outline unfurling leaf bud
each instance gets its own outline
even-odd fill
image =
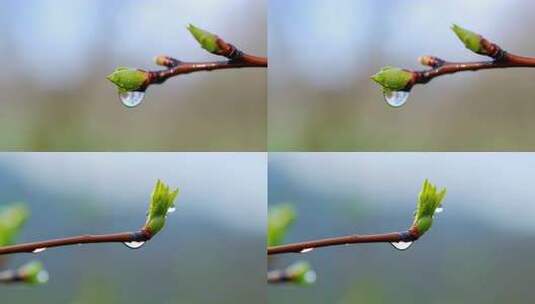
[[[32,261],[20,267],[17,271],[19,277],[25,282],[31,284],[43,284],[47,282],[49,278],[48,272],[44,268],[42,263],[38,261]]]
[[[179,189],[171,190],[169,187],[159,180],[158,180],[153,191],[147,214],[146,222],[144,228],[148,230],[152,236],[156,235],[165,225],[166,217],[169,212],[175,208],[175,204],[174,202],[179,192]]]
[[[412,72],[402,69],[394,67],[388,66],[383,68],[378,72],[370,78],[377,83],[382,87],[384,91],[398,91],[406,89],[413,77]]]
[[[295,220],[296,216],[296,212],[293,206],[289,204],[283,204],[275,206],[269,208],[268,217],[268,234],[267,238],[268,246],[272,246],[279,245],[283,240],[289,227]]]
[[[149,73],[145,71],[141,70],[128,68],[124,67],[119,67],[112,73],[106,77],[106,78],[117,86],[120,92],[135,91],[143,87],[149,79]]]
[[[482,41],[482,36],[478,34],[463,28],[457,25],[453,24],[451,28],[460,40],[462,41],[466,48],[478,54],[485,55],[489,55],[486,50],[483,46]]]
[[[299,261],[289,266],[286,270],[286,273],[289,278],[291,278],[291,281],[299,284],[308,285],[313,284],[316,280],[316,273],[311,267],[309,263],[305,261]]]
[[[17,203],[4,207],[0,209],[0,246],[11,245],[19,232],[21,228],[26,221],[29,216],[29,212],[27,208],[24,204],[20,203]]]
[[[426,179],[423,184],[422,189],[419,195],[418,199],[417,208],[415,213],[413,225],[412,226],[416,228],[418,233],[418,237],[422,236],[426,232],[431,228],[433,221],[433,217],[437,208],[441,206],[441,203],[444,198],[446,193],[446,189],[444,188],[439,191],[438,192],[437,187],[432,184]]]
[[[217,42],[218,38],[216,35],[204,30],[197,27],[191,24],[189,24],[187,28],[193,36],[199,43],[203,49],[207,50],[208,52],[216,54],[219,50],[219,46]]]

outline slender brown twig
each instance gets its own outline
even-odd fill
[[[38,252],[42,250],[54,247],[68,246],[71,245],[95,243],[114,243],[137,242],[144,242],[150,240],[152,237],[152,233],[145,228],[138,231],[97,235],[83,235],[71,237],[34,242],[0,247],[0,255],[29,252]]]
[[[380,234],[361,235],[357,234],[345,236],[329,238],[295,243],[269,247],[267,249],[268,255],[291,253],[305,253],[316,248],[333,246],[366,243],[377,243],[410,242],[417,240],[420,235],[415,227],[411,227],[409,230],[401,232],[396,232]]]
[[[264,67],[268,67],[268,61],[266,57],[255,56],[245,53],[238,49],[233,45],[224,41],[223,39],[217,37],[218,50],[216,54],[227,58],[229,60],[223,61],[199,62],[184,62],[174,58],[166,56],[158,56],[155,60],[158,65],[168,67],[164,70],[152,71],[147,71],[149,76],[147,80],[139,90],[139,91],[143,91],[147,89],[147,87],[153,84],[160,84],[172,77],[185,74],[202,71],[209,71],[225,69],[245,68]]]
[[[408,91],[416,84],[425,84],[437,77],[444,75],[467,71],[475,71],[489,69],[516,68],[527,67],[535,67],[535,58],[516,55],[505,51],[499,46],[483,37],[481,37],[481,46],[486,56],[493,59],[486,61],[464,62],[451,62],[432,56],[423,56],[419,58],[421,64],[431,67],[431,69],[417,71],[405,70],[412,73],[412,78],[404,90]]]

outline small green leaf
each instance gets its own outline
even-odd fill
[[[372,76],[371,75],[371,79],[380,85],[384,91],[398,91],[406,89],[413,77],[412,72],[395,67],[387,66],[382,68],[379,72]]]
[[[451,28],[460,40],[462,41],[466,48],[478,54],[487,55],[481,43],[482,37],[478,34],[463,28],[457,25],[453,24]]]
[[[17,272],[24,282],[31,284],[43,284],[47,282],[49,278],[48,272],[44,268],[43,264],[38,261],[32,261],[20,267]]]
[[[122,67],[118,67],[115,71],[106,77],[106,78],[117,86],[120,92],[130,91],[134,91],[140,89],[148,80],[149,76],[147,72],[141,70]]]
[[[289,227],[295,220],[296,216],[296,212],[293,206],[289,204],[283,204],[275,206],[269,208],[268,217],[268,231],[267,240],[268,246],[273,246],[281,244],[284,238]]]
[[[189,24],[187,28],[195,39],[198,41],[202,48],[206,50],[211,53],[217,53],[219,50],[219,46],[217,42],[218,37],[216,35],[204,30],[197,27],[191,24]]]
[[[179,189],[171,190],[169,187],[159,180],[158,180],[153,191],[147,214],[147,219],[145,224],[145,228],[149,230],[153,237],[155,235],[165,226],[166,217],[170,209],[175,208],[175,204],[174,202],[179,193]]]
[[[441,206],[443,200],[446,194],[446,189],[444,188],[438,191],[436,186],[432,184],[426,179],[423,184],[422,189],[419,195],[418,199],[417,208],[415,214],[413,225],[418,231],[420,237],[431,228],[433,221],[433,217],[437,208]]]
[[[13,243],[15,239],[23,225],[26,221],[29,216],[29,210],[24,204],[20,203],[16,203],[0,208],[0,246],[4,246],[9,245]]]
[[[316,280],[316,274],[314,270],[312,270],[311,266],[308,262],[304,261],[299,261],[289,266],[286,270],[286,274],[291,277],[293,282],[300,284],[307,285],[313,284]]]

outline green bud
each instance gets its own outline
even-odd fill
[[[219,46],[217,42],[218,37],[216,35],[204,30],[197,27],[191,24],[189,24],[187,28],[195,39],[198,41],[202,48],[206,50],[211,53],[217,53],[219,50]]]
[[[20,203],[16,203],[4,207],[0,209],[0,246],[9,245],[13,243],[15,238],[18,234],[23,225],[26,221],[29,216],[29,210],[24,204]]]
[[[124,67],[119,67],[112,73],[106,77],[106,78],[117,86],[120,92],[133,91],[140,89],[148,80],[149,76],[147,72],[141,70],[128,68]]]
[[[457,36],[463,43],[467,49],[479,54],[486,55],[486,53],[481,43],[482,37],[478,34],[453,24],[451,28]]]
[[[406,89],[411,80],[413,76],[411,72],[395,67],[387,66],[382,68],[379,72],[370,77],[377,83],[382,87],[384,91],[398,91]]]
[[[49,277],[48,272],[44,268],[42,263],[38,261],[32,261],[20,267],[17,272],[24,282],[31,284],[43,284],[47,282]]]
[[[441,203],[444,198],[446,193],[446,189],[444,188],[439,191],[438,192],[437,187],[432,184],[426,179],[423,184],[422,189],[419,195],[418,199],[417,208],[415,214],[413,225],[418,229],[419,236],[421,236],[431,228],[433,221],[433,216],[437,208],[441,206]]]
[[[422,235],[431,228],[433,220],[433,218],[431,217],[426,216],[419,219],[414,224],[418,231],[421,237],[421,235]]]
[[[284,238],[289,227],[295,220],[296,216],[296,212],[293,206],[289,204],[283,204],[275,206],[269,208],[268,217],[268,231],[267,240],[268,246],[273,246],[281,244]]]
[[[169,211],[176,207],[174,202],[179,193],[179,189],[172,190],[171,191],[169,187],[159,180],[158,180],[153,191],[147,214],[145,226],[152,234],[152,236],[156,235],[165,225],[166,218]]]
[[[307,285],[313,284],[316,280],[316,274],[314,270],[312,270],[311,266],[308,262],[304,261],[298,261],[287,268],[286,271],[287,275],[291,277],[293,282],[300,284]]]

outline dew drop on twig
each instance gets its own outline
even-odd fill
[[[131,108],[139,106],[143,100],[145,95],[145,92],[139,91],[128,91],[124,92],[119,92],[119,97],[123,105],[129,108]]]
[[[176,207],[170,207],[169,209],[168,207],[167,214],[172,213],[176,211]]]
[[[407,250],[412,244],[414,242],[405,242],[402,241],[398,242],[391,242],[391,245],[398,250],[403,251],[403,250]]]
[[[388,105],[392,106],[393,107],[400,107],[404,105],[407,101],[410,94],[408,91],[385,91],[384,94],[384,98]]]
[[[145,243],[144,241],[140,242],[136,241],[132,241],[130,242],[124,242],[123,244],[129,248],[132,249],[137,249],[142,247]]]
[[[45,248],[39,248],[35,249],[31,252],[35,254],[43,252],[47,249]]]
[[[312,251],[313,251],[314,248],[307,248],[303,249],[299,252],[302,253],[308,253]]]
[[[442,213],[444,211],[443,207],[439,206],[441,207],[437,207],[435,210],[435,214]]]

